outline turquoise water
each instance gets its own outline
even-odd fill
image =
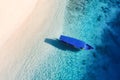
[[[91,44],[95,49],[90,51],[86,51],[82,50],[82,51],[62,50],[53,46],[54,50],[48,58],[43,64],[38,66],[35,70],[31,79],[32,80],[119,80],[120,78],[120,73],[119,75],[120,69],[119,70],[120,64],[120,51],[119,53],[120,45],[119,46],[120,42],[119,43],[120,38],[118,36],[120,33],[120,6],[120,2],[117,0],[69,0],[66,9],[64,20],[63,32],[62,34],[74,37],[83,40],[89,44]]]

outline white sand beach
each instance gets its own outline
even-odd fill
[[[0,65],[0,80],[26,80],[23,78],[27,78],[27,80],[30,80],[26,73],[23,71],[28,70],[29,72],[29,67],[31,70],[32,66],[33,66],[37,64],[37,60],[39,60],[39,63],[42,63],[49,54],[47,54],[47,51],[50,51],[51,46],[47,44],[44,43],[44,39],[48,37],[49,38],[57,38],[62,32],[63,21],[66,2],[65,0],[58,0],[60,1],[54,0],[4,0],[0,0]],[[22,74],[22,77],[16,78],[19,73],[20,75],[20,71],[25,74]]]

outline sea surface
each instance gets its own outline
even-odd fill
[[[120,80],[120,0],[68,0],[67,3],[64,16],[64,22],[61,34],[73,37],[78,39],[83,40],[94,47],[94,49],[88,51],[84,50],[78,51],[71,48],[70,47],[66,47],[63,45],[58,41],[53,39],[46,39],[45,43],[46,42],[51,45],[52,45],[52,50],[47,58],[42,64],[38,64],[36,68],[32,73],[30,78],[27,80]]]

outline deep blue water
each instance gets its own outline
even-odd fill
[[[83,40],[92,45],[95,49],[90,51],[84,51],[84,50],[75,52],[77,51],[66,50],[55,48],[55,50],[49,57],[47,61],[45,61],[43,65],[39,65],[41,66],[36,70],[34,75],[33,80],[120,80],[120,32],[120,1],[118,0],[69,0],[66,9],[64,26],[63,30],[63,34],[66,35],[78,38],[79,39]]]

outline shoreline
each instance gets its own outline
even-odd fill
[[[0,74],[2,77],[0,77],[0,79],[2,78],[2,80],[14,80],[18,73],[18,72],[22,72],[21,73],[18,74],[21,74],[21,76],[23,72],[23,74],[26,74],[20,77],[18,78],[23,78],[27,77],[25,75],[30,75],[24,72],[24,70],[29,70],[29,69],[28,65],[29,66],[33,69],[34,66],[35,68],[35,64],[40,64],[40,62],[43,62],[45,58],[44,57],[48,58],[47,57],[49,54],[46,52],[50,50],[44,51],[45,48],[51,48],[51,46],[47,44],[46,45],[43,41],[45,37],[57,37],[62,31],[62,24],[64,12],[64,9],[63,12],[62,10],[60,14],[57,12],[59,7],[64,8],[65,5],[63,4],[59,4],[58,5],[59,1],[54,1],[54,0],[48,3],[47,0],[45,2],[42,0],[40,1],[38,1],[35,8],[34,9],[31,14],[21,26],[21,27],[16,30],[15,32],[8,40],[0,50],[0,63],[4,65],[1,65],[0,68]],[[31,62],[34,62],[34,64],[31,64]],[[56,29],[59,29],[59,31],[57,30],[56,32]],[[36,62],[41,61],[38,63]],[[55,14],[56,16],[56,17],[54,16]],[[7,78],[5,77],[8,76]],[[26,68],[27,66],[28,68]],[[12,71],[12,75],[11,73]],[[38,42],[40,43],[37,43]],[[43,53],[40,53],[41,52]]]

